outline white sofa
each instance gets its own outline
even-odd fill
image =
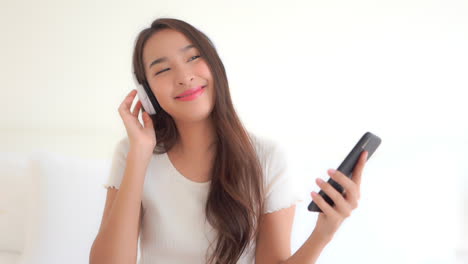
[[[105,191],[103,184],[110,167],[110,160],[90,160],[60,155],[44,151],[37,151],[29,154],[11,153],[4,152],[0,153],[0,264],[19,264],[88,263],[89,251],[99,227],[105,200]]]

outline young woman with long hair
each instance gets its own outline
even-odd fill
[[[335,207],[331,207],[319,196],[312,193],[312,198],[322,210],[313,233],[300,249],[291,257],[290,240],[296,203],[305,199],[293,189],[293,175],[288,174],[285,152],[278,142],[260,137],[246,130],[235,111],[231,98],[225,69],[212,42],[204,33],[182,20],[171,18],[159,18],[137,36],[133,57],[133,68],[136,81],[148,89],[156,114],[149,115],[147,111],[142,111],[143,124],[137,119],[143,104],[139,100],[131,110],[137,91],[132,90],[118,108],[128,135],[117,143],[108,180],[106,201],[100,228],[90,252],[90,263],[136,263],[138,246],[140,241],[140,263],[208,263],[212,264],[257,263],[314,263],[341,223],[357,205],[360,177],[364,164],[362,158],[353,175],[352,181],[339,173],[329,174],[346,189],[346,197],[342,196],[326,183],[316,182],[335,202]]]

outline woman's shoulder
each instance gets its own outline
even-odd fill
[[[259,158],[264,159],[272,158],[272,156],[283,155],[285,154],[285,149],[282,143],[277,139],[264,135],[263,135],[249,131],[248,132],[248,133],[259,157]]]
[[[130,149],[130,142],[128,136],[127,137],[126,135],[117,140],[117,141],[115,145],[115,151],[116,151],[127,154]],[[163,153],[159,153],[154,151],[153,154],[154,155],[160,155]],[[162,148],[163,149],[164,149],[163,146],[165,145],[161,144]],[[156,151],[157,147],[155,147],[155,149]]]

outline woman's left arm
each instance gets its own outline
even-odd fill
[[[354,169],[352,179],[348,178],[342,173],[338,171],[330,169],[328,173],[332,179],[341,185],[345,191],[343,196],[328,183],[318,179],[316,181],[318,185],[333,201],[335,205],[332,208],[321,196],[314,192],[311,193],[312,198],[317,205],[322,211],[319,215],[315,228],[312,233],[303,245],[290,257],[290,244],[283,241],[290,241],[290,236],[294,214],[295,206],[272,213],[265,216],[261,223],[257,244],[256,257],[256,264],[270,263],[287,264],[311,264],[315,263],[323,249],[331,240],[343,221],[350,216],[352,211],[357,208],[360,197],[360,185],[363,171],[368,153],[364,151]],[[277,230],[285,230],[280,232]]]
[[[314,192],[311,193],[312,198],[317,205],[323,211],[319,214],[316,226],[308,240],[304,244],[296,253],[285,261],[281,262],[286,264],[299,263],[315,263],[324,247],[329,243],[344,220],[350,216],[352,211],[357,208],[360,197],[360,185],[362,176],[362,172],[368,155],[367,151],[362,153],[359,161],[354,170],[352,180],[339,171],[331,169],[327,172],[333,180],[341,185],[345,191],[343,196],[328,183],[320,179],[316,180],[318,186],[336,203],[332,208],[321,196]]]

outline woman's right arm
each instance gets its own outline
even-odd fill
[[[136,264],[137,258],[139,227],[141,216],[141,203],[144,181],[147,168],[151,159],[156,142],[155,132],[152,120],[147,112],[142,112],[143,125],[139,122],[138,117],[139,113],[142,108],[142,104],[139,99],[134,107],[133,111],[131,111],[131,106],[137,94],[137,90],[133,89],[119,106],[118,111],[123,121],[129,140],[129,147],[125,162],[125,169],[120,184],[119,191],[108,189],[108,193],[104,212],[99,231],[91,248],[90,255],[90,264]],[[116,163],[120,158],[121,150],[117,149],[116,156]],[[111,173],[120,173],[114,171]]]
[[[119,189],[108,189],[108,192],[105,209],[98,234],[91,248],[90,257],[90,264],[104,264],[108,263],[117,264],[135,264],[137,260],[138,239],[141,215],[141,201],[145,175],[151,156],[135,148],[130,148],[127,156],[125,172]]]

